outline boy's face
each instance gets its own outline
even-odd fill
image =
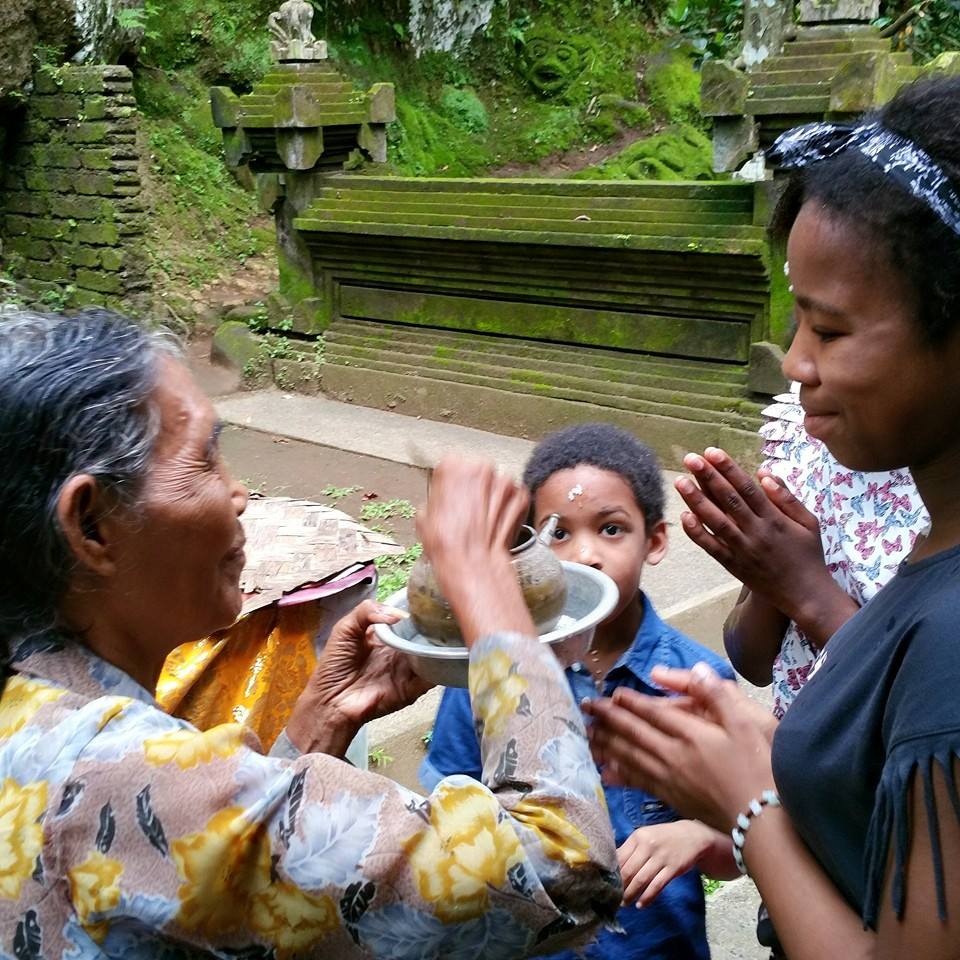
[[[664,557],[667,544],[666,525],[662,520],[647,531],[644,516],[627,481],[617,473],[584,464],[552,474],[536,493],[534,504],[534,517],[538,530],[554,512],[561,515],[552,548],[560,559],[583,564],[602,571],[613,579],[619,589],[619,604],[609,620],[615,620],[637,597],[644,563],[657,564]]]

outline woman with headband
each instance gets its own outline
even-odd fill
[[[755,879],[790,960],[828,957],[949,959],[960,955],[960,800],[956,786],[960,741],[960,505],[960,248],[960,77],[913,85],[860,125],[813,124],[787,133],[775,144],[771,160],[792,174],[775,216],[774,235],[786,237],[797,319],[797,334],[784,362],[784,374],[799,383],[805,429],[851,470],[876,471],[909,467],[932,524],[890,583],[837,631],[823,649],[808,681],[780,725],[701,664],[691,672],[661,671],[656,679],[683,695],[670,701],[626,691],[590,705],[594,749],[611,780],[650,790],[684,813],[730,833],[735,859]],[[721,450],[691,459],[698,481],[677,480],[690,511],[682,520],[691,537],[721,562],[730,562],[760,536],[782,536],[790,521],[789,500],[774,478],[752,479]],[[805,600],[814,618],[821,597]]]

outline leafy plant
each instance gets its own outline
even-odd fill
[[[368,751],[368,760],[371,766],[378,767],[382,767],[387,765],[392,762],[394,758],[386,753],[385,749],[381,747],[377,747]]]
[[[665,23],[668,28],[689,42],[704,59],[727,57],[738,44],[743,23],[743,0],[672,0],[666,11]]]
[[[332,485],[327,485],[321,491],[321,495],[336,502],[360,490],[360,486],[351,486],[339,487]]]
[[[75,286],[70,283],[61,287],[51,288],[44,291],[39,298],[41,303],[55,312],[61,312],[71,303],[72,297],[76,290]]]
[[[905,13],[914,6],[920,7],[915,17],[905,22],[893,39],[897,48],[911,52],[917,62],[925,62],[948,50],[960,49],[960,0],[923,0],[918,4],[898,0],[883,4],[882,17],[874,25],[883,28],[892,25]]]
[[[387,520],[396,518],[411,519],[415,516],[416,510],[410,501],[403,499],[392,499],[383,501],[373,501],[364,505],[360,514],[361,521]]]
[[[375,562],[379,575],[377,598],[381,602],[393,594],[405,587],[412,567],[422,552],[422,546],[418,543],[408,548],[400,554],[378,558]]]

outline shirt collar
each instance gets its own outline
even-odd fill
[[[124,696],[156,706],[154,696],[123,671],[104,660],[78,642],[66,639],[54,633],[46,633],[12,641],[11,646],[11,668],[14,672],[44,680],[89,699],[95,699],[105,696]]]
[[[642,620],[634,640],[630,646],[621,656],[607,674],[609,678],[621,670],[629,671],[634,677],[645,685],[659,691],[663,688],[652,680],[651,670],[658,665],[671,662],[670,649],[670,629],[660,617],[645,594],[641,590],[640,597],[642,605]]]

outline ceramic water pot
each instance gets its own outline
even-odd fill
[[[524,598],[539,634],[550,631],[556,624],[563,610],[567,591],[566,582],[561,565],[549,547],[539,541],[533,528],[525,526],[521,531],[518,543],[511,551],[513,567],[516,571]],[[463,646],[463,641],[458,625],[446,600],[441,592],[432,568],[425,557],[421,556],[412,568],[407,587],[408,608],[415,626],[424,637],[435,643],[450,646]]]

